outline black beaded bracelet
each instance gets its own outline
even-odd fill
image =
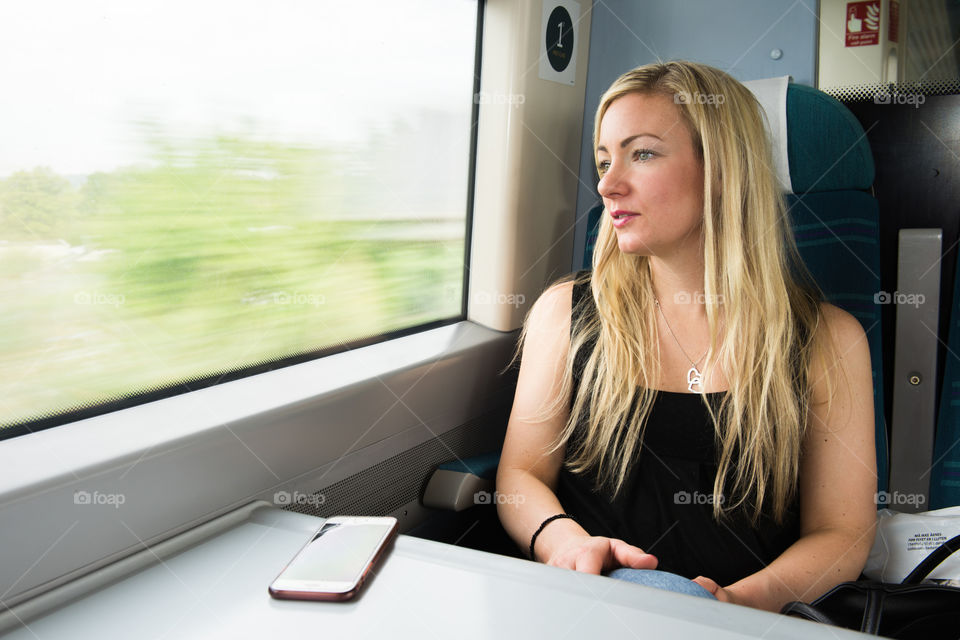
[[[534,550],[534,545],[537,538],[546,526],[550,523],[558,519],[562,519],[566,518],[574,520],[576,523],[576,519],[571,514],[561,513],[549,517],[542,522],[531,538],[529,549],[529,558],[535,561]]]

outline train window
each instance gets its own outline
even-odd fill
[[[0,7],[0,80],[6,100],[0,124],[0,291],[5,306],[0,318],[0,438],[309,358],[374,339],[462,318],[468,201],[473,133],[478,3],[446,0],[335,2],[331,0],[137,0],[88,0],[81,2],[39,0]]]

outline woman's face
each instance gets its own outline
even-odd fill
[[[700,250],[700,232],[703,214],[703,166],[678,107],[669,95],[633,93],[620,97],[610,104],[601,122],[596,159],[601,176],[598,189],[616,232],[620,250],[626,253],[666,257],[677,256],[688,250]]]

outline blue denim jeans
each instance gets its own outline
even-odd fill
[[[628,568],[619,568],[609,573],[608,577],[657,588],[715,600],[715,596],[698,584],[688,579],[673,573],[655,570],[643,570]]]

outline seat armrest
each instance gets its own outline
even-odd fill
[[[468,458],[452,461],[439,465],[430,477],[423,495],[422,502],[426,507],[451,510],[459,512],[478,504],[493,504],[495,499],[494,493],[496,469],[499,462],[500,453],[489,453]]]

